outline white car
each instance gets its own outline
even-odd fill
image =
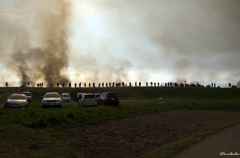
[[[7,100],[4,106],[4,108],[27,108],[28,106],[28,102],[27,98],[25,94],[12,94]]]
[[[59,93],[57,92],[47,92],[43,97],[42,95],[43,100],[42,98],[42,108],[47,107],[52,107],[56,106],[58,107],[62,107],[62,101]]]
[[[95,94],[91,93],[84,93],[80,99],[78,101],[78,105],[81,106],[97,106],[97,100],[95,96]]]
[[[33,101],[32,100],[32,96],[33,96],[31,92],[22,92],[22,94],[25,94],[29,102]]]
[[[62,102],[71,102],[71,97],[69,93],[62,93],[61,100],[62,98]]]

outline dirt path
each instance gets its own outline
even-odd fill
[[[203,157],[210,158],[216,158],[228,156],[228,154],[232,154],[233,157],[240,157],[240,130],[240,124],[237,125],[232,127],[228,128],[216,134],[217,135],[212,135],[208,137],[201,142],[192,146],[188,149],[187,149],[180,153],[176,156],[173,158],[205,158]]]
[[[137,157],[153,149],[169,143],[170,142],[179,140],[193,134],[218,126],[231,123],[240,120],[240,112],[234,111],[215,111],[193,110],[171,110],[173,111],[160,112],[148,114],[132,117],[101,123],[97,125],[91,125],[60,130],[74,143],[72,149],[82,154],[86,157],[113,157],[117,158],[124,157]]]

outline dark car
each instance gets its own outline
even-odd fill
[[[118,97],[116,93],[106,92],[104,93],[102,93],[98,99],[97,102],[98,105],[119,105],[119,101]]]
[[[85,93],[77,93],[74,98],[74,101],[79,102],[77,101],[83,97],[81,96]]]

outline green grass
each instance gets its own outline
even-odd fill
[[[41,108],[41,99],[34,97],[32,103],[29,103],[29,109],[1,109],[0,112],[1,121],[0,123],[0,127],[14,124],[21,125],[32,128],[37,129],[58,129],[67,127],[78,126],[83,126],[87,124],[96,124],[103,121],[112,120],[119,118],[126,117],[143,114],[154,112],[156,108],[157,111],[177,110],[181,109],[196,110],[240,110],[240,99],[140,99],[120,100],[120,106],[108,106],[86,107],[79,107],[76,102],[72,101],[72,103],[64,103],[62,108]]]

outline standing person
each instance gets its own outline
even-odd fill
[[[57,87],[59,87],[59,83],[57,83]]]
[[[8,87],[8,82],[6,82],[6,87]]]
[[[71,83],[69,83],[69,88],[71,88]]]
[[[21,85],[20,88],[21,92],[23,92],[23,85]]]
[[[64,88],[64,84],[66,83],[62,83],[62,88]]]
[[[79,84],[79,89],[81,86],[81,81]]]
[[[42,88],[43,86],[43,81],[42,83]]]
[[[77,84],[76,82],[75,85],[75,89],[77,85]]]

